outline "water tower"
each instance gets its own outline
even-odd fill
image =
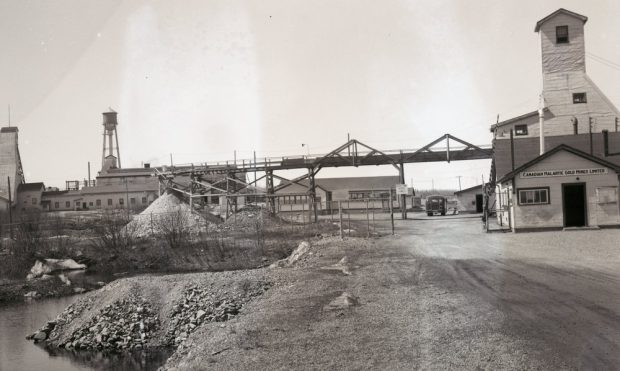
[[[102,167],[102,171],[106,171],[109,169],[122,167],[121,166],[117,130],[117,112],[116,112],[110,108],[109,112],[103,112],[103,124],[104,128],[103,139]],[[114,154],[114,149],[116,149],[116,157]]]

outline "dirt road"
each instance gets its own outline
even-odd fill
[[[275,286],[260,299],[244,308],[243,313],[224,325],[210,324],[192,335],[190,353],[173,355],[166,367],[173,369],[381,369],[616,369],[620,367],[620,230],[533,233],[529,234],[483,234],[479,218],[437,218],[426,220],[398,221],[396,236],[369,240],[357,239],[325,239],[314,244],[310,254],[299,266],[272,270],[270,274]],[[338,306],[338,298],[344,291],[358,298],[350,307]],[[348,276],[334,265],[346,255]]]

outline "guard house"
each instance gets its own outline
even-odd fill
[[[620,166],[567,145],[562,144],[526,163],[505,175],[498,183],[504,192],[498,195],[498,202],[509,209],[506,222],[514,232],[547,229],[559,229],[575,227],[620,227],[620,211],[618,196]]]
[[[542,80],[542,90],[538,109],[491,125],[494,151],[491,170],[491,183],[495,183],[497,219],[500,225],[507,226],[516,231],[553,228],[618,225],[617,180],[616,170],[620,164],[620,139],[619,124],[620,112],[590,78],[586,72],[584,31],[588,17],[563,9],[559,9],[536,22],[534,29],[540,36]],[[574,204],[574,196],[585,201]],[[573,159],[576,163],[570,163],[567,158]]]

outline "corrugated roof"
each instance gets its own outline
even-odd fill
[[[539,138],[536,137],[514,139],[515,156],[515,168],[519,167],[539,156]],[[496,179],[502,178],[511,171],[510,139],[494,139],[494,159],[496,170]],[[576,135],[554,136],[545,137],[546,148],[553,148],[563,144],[583,152],[588,153],[590,147],[589,134],[580,134]],[[602,133],[593,133],[593,155],[616,165],[620,165],[620,156],[614,156],[604,157],[604,150]],[[609,139],[609,149],[610,153],[615,153],[620,152],[620,132],[610,132],[608,137]]]
[[[563,14],[574,17],[580,20],[585,24],[586,23],[588,19],[587,17],[571,11],[567,10],[563,8],[560,8],[537,22],[535,28],[534,32],[538,32],[539,31],[541,26],[550,19],[554,17],[559,14]]]
[[[566,151],[583,158],[614,170],[617,172],[620,172],[620,165],[607,161],[599,157],[591,155],[585,152],[576,149],[565,144],[561,144],[539,156],[524,164],[512,171],[508,173],[497,182],[501,183],[513,177],[517,174],[523,171],[537,163],[547,158],[560,151]]]

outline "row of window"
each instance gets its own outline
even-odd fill
[[[95,206],[100,207],[102,206],[102,200],[98,198],[95,202],[91,201],[88,202],[88,206],[91,207]],[[83,201],[75,201],[75,208],[79,208],[83,206]],[[138,204],[136,198],[130,198],[129,201],[132,206]],[[142,197],[141,200],[142,205],[147,205],[148,201],[147,197]],[[107,206],[113,206],[113,199],[109,198],[107,201]],[[125,201],[124,197],[118,199],[118,204],[124,205]],[[71,208],[71,201],[65,201],[65,208]],[[55,210],[60,208],[60,202],[56,201],[54,205]]]
[[[518,201],[519,205],[535,205],[548,204],[550,203],[549,194],[549,187],[543,187],[545,188],[527,189],[518,189]]]

